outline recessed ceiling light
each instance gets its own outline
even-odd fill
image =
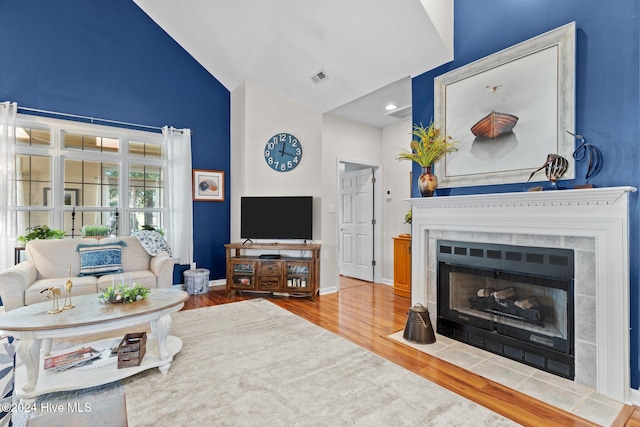
[[[389,104],[384,108],[388,111],[391,111],[396,109],[398,108],[397,105],[393,104]]]

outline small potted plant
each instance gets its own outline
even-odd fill
[[[412,209],[409,209],[409,210],[405,216],[405,220],[404,223],[407,224],[411,224],[412,222]]]
[[[63,239],[65,236],[65,232],[61,230],[56,229],[52,229],[46,225],[37,225],[26,228],[26,231],[30,232],[28,234],[19,236],[17,239],[21,244],[25,245],[28,241],[38,239]]]
[[[410,160],[419,164],[422,168],[422,173],[418,180],[418,186],[423,196],[432,196],[437,186],[437,178],[432,173],[433,163],[448,153],[458,151],[456,144],[452,137],[445,134],[438,128],[433,121],[426,127],[422,125],[413,125],[412,136],[414,137],[410,144],[411,151],[404,150],[399,156],[397,160]]]
[[[82,233],[83,237],[107,237],[110,233],[110,228],[105,225],[86,225],[82,227]]]

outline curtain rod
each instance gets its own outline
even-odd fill
[[[45,110],[18,106],[18,112],[22,111],[25,112],[32,112],[51,115],[72,118],[84,120],[88,121],[92,123],[99,122],[141,128],[156,130],[161,132],[163,128],[162,127],[146,125],[113,120],[97,118],[86,116],[64,113]],[[174,131],[182,133],[182,130],[174,129]]]

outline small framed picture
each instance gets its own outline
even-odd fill
[[[193,201],[224,201],[224,171],[193,169],[193,179],[192,183],[193,187]]]
[[[64,197],[63,202],[65,206],[78,206],[78,199],[79,191],[80,190],[76,189],[64,188]],[[51,203],[51,188],[45,187],[43,191],[43,205],[48,207]]]

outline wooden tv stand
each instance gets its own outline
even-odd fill
[[[320,264],[320,244],[282,244],[278,243],[256,244],[231,243],[225,245],[227,266],[226,279],[227,296],[230,296],[232,291],[241,293],[245,291],[276,293],[301,296],[309,296],[314,302],[319,288]],[[275,251],[294,251],[299,252],[300,256],[291,256],[283,255],[278,259],[259,258],[263,254],[274,254]]]

